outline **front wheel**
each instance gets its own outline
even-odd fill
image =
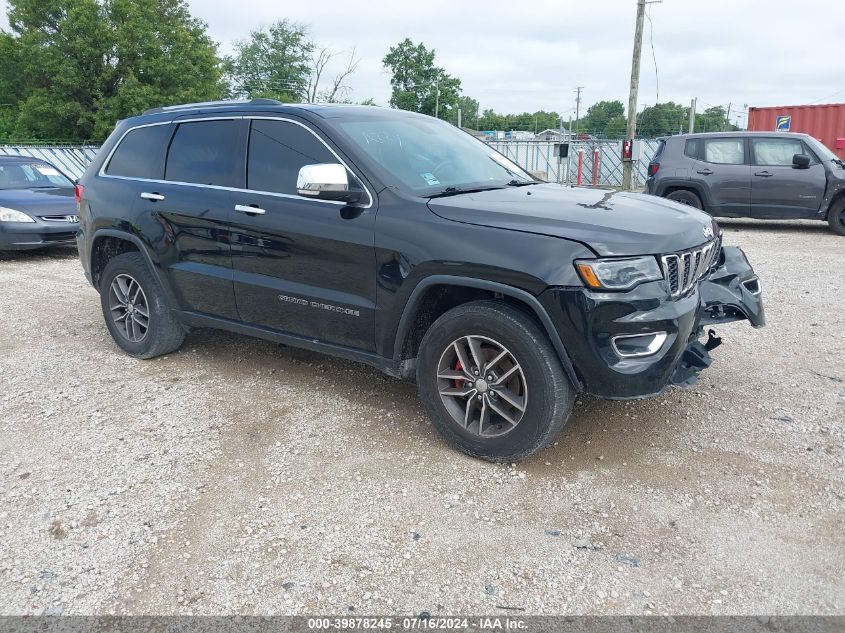
[[[529,315],[507,304],[493,301],[479,301],[462,305],[444,314],[430,327],[421,343],[417,371],[417,383],[422,404],[436,429],[458,449],[472,456],[492,461],[514,461],[522,459],[550,443],[566,423],[572,407],[573,391],[555,351],[546,335]]]
[[[845,236],[845,198],[833,206],[828,213],[828,222],[831,230],[839,235]]]

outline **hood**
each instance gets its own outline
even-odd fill
[[[427,205],[438,216],[457,222],[542,234],[577,241],[586,244],[602,256],[622,256],[673,252],[702,244],[712,237],[712,218],[702,211],[654,196],[610,190],[575,188],[549,183],[537,185],[516,187],[431,199]]]
[[[73,189],[66,187],[57,187],[53,188],[13,189],[0,189],[0,206],[6,207],[26,212],[37,217],[56,215],[75,215],[77,211]]]

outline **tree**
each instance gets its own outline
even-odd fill
[[[604,137],[610,139],[615,139],[624,138],[627,132],[627,121],[623,115],[619,115],[611,118],[606,124],[603,130]]]
[[[13,135],[35,138],[81,140],[106,137],[117,119],[136,114],[148,107],[188,101],[201,101],[219,96],[219,62],[214,44],[207,35],[205,23],[192,18],[184,0],[9,0],[8,18],[11,33],[4,33],[0,41],[4,70],[0,72],[0,103],[12,103],[14,112]],[[10,88],[3,76],[11,67],[15,73],[17,88]]]
[[[468,96],[460,96],[457,101],[455,109],[460,108],[461,112],[461,121],[462,127],[474,127],[478,121],[479,117],[479,102],[476,100]],[[455,112],[456,118],[454,122],[457,126],[457,112]]]
[[[321,101],[330,103],[347,101],[346,97],[351,89],[345,82],[356,70],[361,60],[357,57],[355,47],[351,50],[345,67],[333,77],[327,89],[320,90],[321,82],[330,61],[340,54],[324,47],[316,50],[316,54],[312,57],[310,74],[308,79],[307,96],[307,101],[313,103]]]
[[[689,107],[684,105],[669,102],[647,107],[638,116],[638,134],[643,137],[651,137],[669,134],[687,133],[689,124]],[[727,121],[725,108],[721,106],[715,106],[707,109],[702,113],[697,113],[694,124],[694,132],[737,130],[738,128]]]
[[[138,113],[151,106],[168,105],[217,99],[221,97],[221,76],[220,63],[215,44],[206,33],[207,24],[190,16],[187,5],[181,0],[108,0],[106,5],[112,36],[112,57],[114,61],[105,74],[104,101],[97,118],[94,134],[97,138],[104,138],[112,130],[115,120]]]
[[[666,102],[645,108],[638,116],[637,130],[639,136],[647,138],[686,131],[686,125],[688,125],[688,108],[673,102]]]
[[[532,113],[525,112],[520,114],[497,114],[491,109],[487,109],[482,114],[479,121],[479,129],[484,130],[515,131],[541,132],[546,129],[558,129],[560,122],[560,115],[555,112],[539,111]]]
[[[461,92],[461,81],[451,76],[443,69],[434,64],[436,51],[427,49],[422,43],[416,44],[407,38],[390,49],[383,60],[383,65],[392,72],[391,81],[392,92],[390,103],[391,107],[432,115],[438,114],[440,118],[453,121],[457,118],[455,112]]]
[[[592,134],[598,134],[603,133],[611,120],[624,115],[624,107],[621,101],[616,100],[612,101],[599,101],[588,108],[586,115],[579,123],[578,129],[582,132]]]
[[[252,31],[248,39],[235,43],[235,54],[224,59],[224,67],[229,96],[236,97],[257,98],[261,97],[274,98],[284,101],[304,101],[308,95],[308,82],[312,72],[314,44],[307,39],[307,29],[302,25],[285,20],[278,21],[267,27]]]
[[[19,49],[14,38],[8,33],[0,32],[0,79],[0,139],[9,139],[13,134],[18,112],[17,108],[23,92],[23,87],[20,82],[20,75],[21,61],[18,55]]]
[[[695,132],[714,131],[734,131],[739,129],[727,120],[726,109],[721,106],[715,106],[706,109],[703,113],[697,115],[695,122]]]

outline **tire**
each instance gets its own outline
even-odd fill
[[[833,205],[828,212],[828,223],[831,230],[838,235],[845,236],[845,197]]]
[[[567,421],[573,404],[573,389],[547,336],[528,314],[509,305],[494,301],[478,301],[456,307],[438,318],[427,331],[421,343],[418,356],[417,381],[420,398],[430,420],[443,437],[461,451],[474,457],[496,462],[519,461],[551,443]],[[464,369],[455,344],[463,350],[463,358],[473,366],[473,353],[481,353],[483,362],[491,361],[504,350],[508,355],[470,382],[472,368]],[[444,391],[458,393],[469,390],[473,403],[468,411],[465,405],[470,399],[440,393]],[[485,406],[487,410],[487,426],[479,428]],[[521,412],[511,401],[524,404]],[[485,393],[479,402],[480,389]],[[505,411],[507,418],[497,412]]]
[[[100,283],[101,304],[106,325],[116,344],[129,355],[141,359],[147,359],[169,353],[179,348],[184,340],[186,332],[173,315],[166,303],[159,283],[150,270],[143,256],[136,251],[115,256],[105,266]],[[125,302],[126,296],[119,298],[118,292],[125,287],[132,296],[129,302]],[[126,307],[131,305],[131,310]]]
[[[689,190],[677,190],[672,192],[665,196],[667,199],[701,210],[703,209],[703,205],[699,196],[695,193]]]

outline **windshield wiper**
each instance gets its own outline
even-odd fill
[[[427,198],[435,198],[452,196],[457,195],[501,189],[503,187],[496,186],[465,188],[461,188],[450,186],[436,193],[425,196]]]
[[[505,184],[506,186],[515,187],[533,185],[540,184],[539,181],[529,180],[530,181],[514,179]]]

